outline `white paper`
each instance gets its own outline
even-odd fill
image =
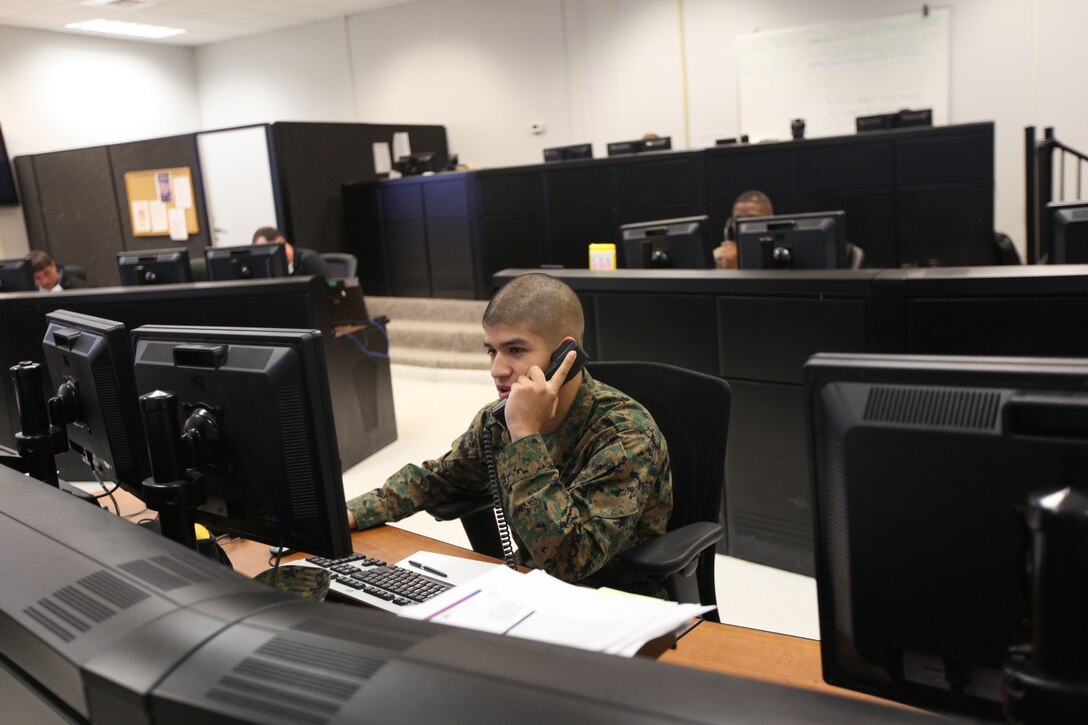
[[[166,233],[168,230],[168,221],[166,204],[161,201],[152,201],[148,204],[150,213],[151,233]]]
[[[671,602],[643,597],[625,597],[567,584],[539,570],[524,575],[501,566],[419,605],[406,609],[401,616],[447,624],[630,657],[650,640],[682,628],[693,618],[714,607]]]
[[[131,202],[131,213],[134,232],[138,234],[151,232],[151,222],[148,201],[144,200]]]
[[[388,174],[392,169],[389,144],[385,142],[373,142],[372,146],[375,174]]]
[[[395,132],[393,138],[392,150],[394,159],[398,160],[411,154],[409,135],[407,132]]]
[[[185,209],[173,207],[168,210],[169,230],[169,234],[172,241],[184,241],[189,238],[185,213]]]
[[[193,204],[192,195],[192,190],[190,182],[190,177],[187,175],[174,175],[173,180],[174,206],[181,209],[187,209],[192,208]]]

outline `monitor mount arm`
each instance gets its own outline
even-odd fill
[[[159,512],[161,530],[163,535],[191,549],[197,549],[192,510],[206,501],[206,489],[203,476],[185,467],[183,449],[189,440],[182,435],[178,419],[178,402],[175,394],[158,390],[139,397],[145,423],[152,474],[142,485],[142,497],[149,508]]]
[[[8,369],[14,385],[21,430],[15,435],[17,452],[27,465],[27,472],[33,478],[59,488],[55,456],[66,451],[69,447],[65,427],[51,424],[50,417],[53,406],[52,400],[47,404],[43,391],[42,365],[34,362],[21,362]]]

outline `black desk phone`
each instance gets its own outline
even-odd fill
[[[552,353],[550,365],[544,372],[546,379],[550,380],[555,374],[568,353],[573,349],[576,353],[576,359],[565,379],[564,384],[568,382],[582,370],[588,360],[588,355],[574,339],[567,339]],[[493,416],[505,427],[505,412],[506,400],[502,400],[492,408]]]

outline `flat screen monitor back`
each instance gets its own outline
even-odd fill
[[[198,430],[204,442],[187,463],[203,475],[209,501],[194,512],[197,522],[250,539],[333,558],[343,557],[352,552],[347,528],[342,478],[323,343],[319,331],[220,327],[142,326],[132,333],[135,349],[135,380],[140,395],[160,390],[176,394],[182,430]]]
[[[288,268],[284,244],[257,244],[228,247],[206,247],[204,253],[209,281],[239,280],[283,277],[288,275]]]
[[[193,279],[188,250],[184,248],[167,249],[125,252],[119,252],[117,258],[118,269],[122,286],[130,286],[150,284],[192,283]]]
[[[1049,264],[1088,264],[1088,201],[1078,201],[1076,202],[1054,203],[1048,204],[1047,212],[1050,216],[1048,260]]]
[[[713,244],[710,238],[708,216],[699,216],[634,223],[621,226],[621,233],[625,267],[630,268],[647,268],[700,269],[713,268]]]
[[[845,232],[846,225],[845,212],[832,211],[743,219],[738,221],[738,243],[739,265],[741,269],[833,269],[848,267]]]
[[[117,483],[134,495],[141,496],[142,481],[151,474],[133,375],[133,359],[129,335],[123,323],[59,309],[45,316],[48,325],[42,345],[54,395],[49,404],[50,419],[56,425],[66,425],[70,446],[79,453],[90,468],[87,479],[94,477]]]
[[[36,290],[31,260],[27,258],[20,259],[0,260],[0,293],[7,292],[32,291]]]
[[[1031,493],[1055,491],[1069,484],[1071,465],[1088,460],[1088,360],[1043,358],[989,358],[824,354],[811,357],[804,370],[809,417],[818,597],[824,678],[828,683],[923,707],[936,707],[989,716],[1000,716],[1002,669],[1007,647],[1030,641],[1025,566],[1026,527],[1020,513]]]

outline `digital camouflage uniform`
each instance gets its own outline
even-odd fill
[[[350,500],[347,504],[361,529],[400,519],[462,493],[488,492],[487,475],[482,436],[485,430],[493,435],[496,464],[507,519],[517,546],[519,561],[566,581],[664,596],[663,585],[626,570],[616,556],[625,549],[665,533],[672,506],[671,472],[665,441],[649,413],[640,404],[615,389],[594,380],[587,372],[564,423],[554,432],[528,436],[512,443],[507,430],[494,420],[490,404],[477,413],[469,429],[454,442],[448,454],[420,466],[409,464],[387,480],[382,488]]]

